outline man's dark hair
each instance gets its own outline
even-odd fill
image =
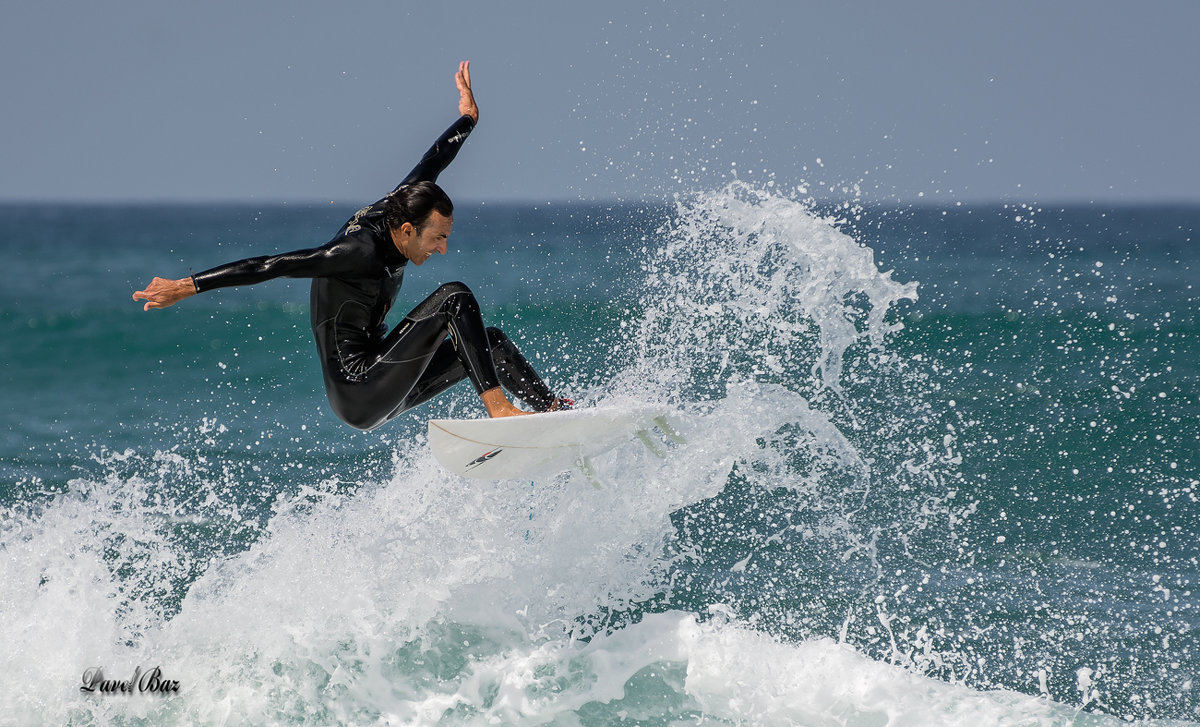
[[[420,232],[428,221],[431,213],[435,211],[444,216],[449,217],[453,215],[453,204],[449,197],[437,184],[427,181],[421,181],[401,187],[387,197],[385,203],[385,221],[390,229],[396,229],[409,221]]]

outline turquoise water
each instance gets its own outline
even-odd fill
[[[1199,668],[1200,323],[1197,319],[1200,208],[1012,205],[894,208],[812,204],[774,190],[740,185],[647,205],[460,205],[449,255],[407,273],[398,310],[449,280],[463,280],[556,388],[590,406],[652,401],[673,407],[688,441],[662,462],[633,446],[598,461],[603,491],[572,473],[533,483],[460,481],[435,465],[422,439],[428,417],[483,415],[467,386],[370,434],[351,431],[327,411],[308,326],[307,281],[281,281],[201,295],[168,310],[145,313],[128,298],[154,275],[178,277],[231,259],[322,244],[354,206],[0,206],[3,425],[0,429],[0,607],[3,643],[0,723],[457,724],[1106,724],[1125,719],[1200,721]],[[170,695],[81,693],[81,675],[96,666],[116,680],[157,666],[181,688]]]

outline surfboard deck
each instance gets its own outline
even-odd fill
[[[627,442],[639,439],[657,455],[664,456],[663,450],[649,433],[654,429],[671,440],[683,442],[667,421],[668,412],[662,409],[622,409],[589,408],[492,419],[433,419],[428,422],[429,444],[436,459],[447,470],[468,477],[483,479],[529,478],[550,475],[579,466],[594,484],[587,459]]]

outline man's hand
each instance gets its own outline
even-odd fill
[[[143,310],[164,308],[197,293],[194,281],[191,277],[175,280],[155,277],[145,290],[135,292],[132,300],[147,300]]]
[[[479,111],[472,93],[469,66],[469,61],[461,61],[455,80],[460,94],[459,109],[460,115],[469,115],[477,124],[479,115]]]

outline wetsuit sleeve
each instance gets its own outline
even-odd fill
[[[369,274],[376,268],[372,249],[356,240],[343,238],[320,247],[275,255],[249,258],[215,267],[191,276],[199,293],[216,288],[249,285],[280,277],[301,278],[352,276],[358,273]]]
[[[476,124],[470,116],[463,115],[448,128],[427,151],[421,160],[395,189],[420,181],[435,182],[438,176],[454,159]]]

